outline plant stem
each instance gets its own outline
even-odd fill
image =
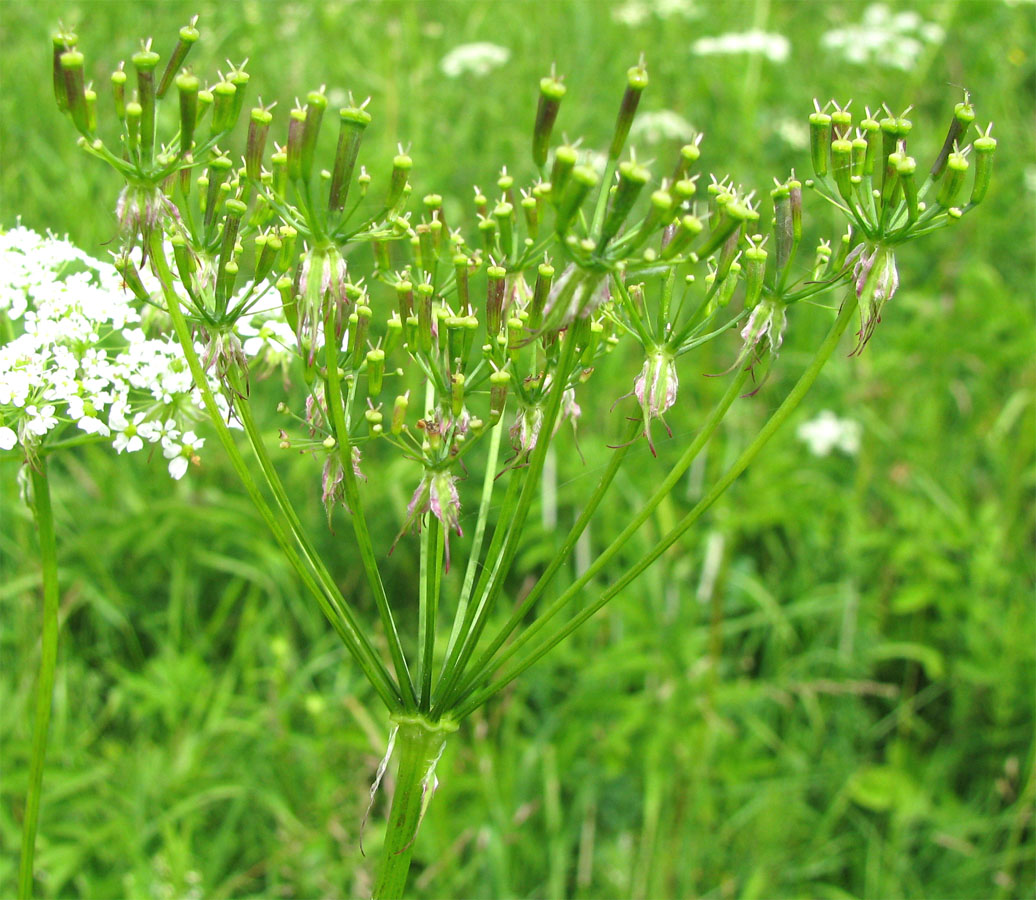
[[[452,630],[446,651],[446,659],[450,658],[461,631],[475,579],[491,501],[496,479],[496,468],[504,423],[503,414],[492,429],[476,527],[473,537],[472,545]]]
[[[253,452],[281,513],[287,520],[295,538],[301,547],[305,558],[313,568],[326,596],[341,618],[348,623],[350,632],[354,634],[367,662],[372,664],[372,672],[367,673],[372,680],[376,677],[390,696],[398,696],[398,691],[389,673],[338,588],[336,583],[309,539],[268,453],[252,413],[250,403],[245,399],[237,404],[235,410],[243,426]],[[357,660],[365,669],[363,661]]]
[[[400,754],[395,786],[379,870],[373,893],[374,900],[399,900],[403,897],[410,866],[414,841],[435,785],[434,769],[443,751],[447,737],[457,728],[449,719],[433,724],[422,717],[399,716],[394,719],[399,724],[396,741]]]
[[[43,594],[41,657],[37,683],[30,778],[23,824],[18,886],[18,900],[29,900],[33,893],[34,855],[53,691],[55,676],[59,622],[59,596],[57,574],[56,541],[45,457],[40,457],[34,465],[29,465],[32,487],[32,506],[39,533]]]
[[[435,642],[435,633],[442,572],[444,543],[445,538],[444,531],[438,518],[430,512],[421,543],[420,559],[419,618],[419,633],[418,680],[420,692],[419,706],[426,711],[430,704]]]
[[[548,586],[559,569],[569,557],[615,477],[636,435],[644,427],[640,416],[631,421],[625,440],[616,449],[593,494],[569,532],[562,546],[544,572],[504,626],[498,631],[489,645],[472,667],[477,673],[489,666],[493,656],[519,625]]]
[[[455,698],[461,698],[472,691],[475,685],[508,660],[539,633],[545,626],[596,574],[602,570],[651,515],[655,509],[669,494],[711,437],[742,388],[751,370],[746,366],[731,382],[724,394],[710,413],[696,437],[640,511],[582,575],[551,604],[523,634],[495,660],[484,653],[472,675],[465,679],[463,688],[455,693]],[[494,640],[492,647],[499,648],[503,641]]]
[[[596,600],[582,610],[561,628],[541,642],[529,655],[489,686],[471,697],[454,715],[460,719],[476,709],[568,636],[631,583],[681,537],[745,470],[773,435],[794,411],[813,384],[836,347],[855,311],[857,304],[854,291],[850,290],[834,324],[808,367],[782,403],[744,451],[701,501],[616,583],[611,586]]]
[[[363,652],[360,631],[353,623],[353,617],[344,618],[329,600],[325,591],[336,597],[334,584],[318,586],[306,563],[293,545],[290,536],[261,493],[223,418],[223,414],[216,403],[197,354],[179,299],[172,287],[172,276],[164,256],[161,235],[156,232],[152,236],[149,247],[149,255],[160,283],[172,323],[186,360],[211,421],[234,469],[246,491],[290,563],[350,652],[390,710],[398,710],[400,706],[398,694],[394,686],[389,687],[391,680],[386,671],[383,678],[377,674],[379,668],[385,670],[381,660],[375,656],[369,657]],[[344,599],[338,594],[342,608],[349,609]]]
[[[364,513],[356,476],[353,470],[352,449],[342,396],[340,375],[338,370],[339,348],[334,325],[334,311],[330,308],[324,318],[324,334],[327,394],[326,401],[329,419],[337,441],[347,505],[368,583],[372,591],[385,633],[405,708],[413,713],[417,707],[417,699],[398,633],[382,580]]]

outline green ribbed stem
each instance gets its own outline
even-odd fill
[[[32,486],[32,506],[39,533],[43,594],[41,650],[40,666],[37,684],[29,785],[22,831],[22,841],[18,883],[18,900],[29,900],[33,895],[34,854],[50,717],[55,676],[59,623],[59,596],[57,574],[56,543],[45,457],[41,457],[29,469]]]
[[[404,895],[415,840],[422,817],[422,808],[427,808],[435,782],[434,768],[442,754],[448,736],[457,728],[449,719],[434,724],[419,716],[398,716],[393,718],[398,726],[395,745],[399,754],[399,762],[394,793],[377,878],[372,896],[374,900],[400,900]]]

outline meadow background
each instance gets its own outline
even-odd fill
[[[704,167],[766,192],[772,177],[809,169],[804,124],[814,96],[913,110],[912,153],[927,167],[964,85],[1000,142],[989,199],[959,226],[909,247],[899,258],[903,286],[863,356],[837,355],[794,419],[688,540],[506,694],[466,722],[440,767],[441,786],[417,841],[411,891],[421,897],[1030,897],[1034,895],[1034,421],[1034,286],[1036,239],[1036,9],[1031,2],[891,3],[930,25],[904,69],[890,51],[852,62],[823,36],[876,16],[865,3],[628,1],[624,2],[5,2],[0,8],[0,224],[55,230],[102,258],[114,236],[115,175],[81,155],[51,96],[49,31],[60,21],[76,26],[104,106],[108,72],[149,34],[165,56],[187,17],[200,12],[203,36],[191,59],[200,75],[249,56],[250,99],[276,100],[280,128],[292,98],[320,85],[373,98],[362,162],[382,173],[398,140],[410,145],[418,193],[440,191],[453,221],[504,164],[523,179],[531,173],[529,138],[538,80],[555,61],[569,88],[558,129],[600,147],[609,137],[626,69],[644,51],[652,79],[641,110],[671,110],[705,132]],[[372,866],[358,851],[358,827],[388,727],[379,705],[283,562],[211,440],[201,470],[173,484],[161,459],[126,458],[96,447],[58,455],[52,465],[61,559],[63,628],[38,853],[44,897],[365,897]],[[39,632],[34,530],[15,488],[17,460],[0,459],[0,896],[13,895]],[[808,308],[795,310],[776,373],[757,396],[737,403],[720,437],[628,551],[633,556],[694,503],[706,481],[739,451],[791,385],[830,318]],[[683,365],[681,398],[657,464],[641,446],[591,528],[592,547],[602,548],[655,483],[721,385],[701,374],[724,370],[737,351],[733,335]],[[344,587],[375,618],[347,537],[326,532],[311,460],[287,457],[284,469]],[[620,421],[582,422],[584,465],[575,453],[558,454],[558,527],[572,520]],[[863,425],[859,452],[815,457],[794,431],[825,408]],[[403,518],[409,471],[366,484],[376,541],[386,548]],[[786,37],[789,54],[704,54],[700,39],[755,28]],[[508,61],[486,73],[450,77],[440,63],[458,45],[485,40],[509,49]],[[389,559],[386,577],[404,620],[412,608],[416,545]],[[562,535],[536,523],[521,550],[528,570],[543,565]],[[600,372],[594,389],[626,394],[638,363],[627,357]],[[665,171],[678,141],[642,138],[643,152]],[[813,232],[829,234],[834,217],[806,195]],[[385,808],[379,800],[366,839],[376,848]]]

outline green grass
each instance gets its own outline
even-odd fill
[[[913,105],[919,163],[936,150],[962,84],[1001,143],[988,202],[958,228],[910,248],[900,260],[903,285],[864,355],[830,365],[792,424],[827,408],[864,423],[860,456],[814,458],[787,428],[690,537],[629,591],[464,727],[438,770],[442,784],[416,845],[412,893],[429,897],[1026,897],[1034,894],[1034,404],[1034,16],[1033,5],[977,2],[915,5],[947,29],[947,39],[911,72],[851,66],[819,47],[823,30],[862,15],[863,6],[806,2],[709,5],[697,20],[651,18],[633,29],[612,20],[607,3],[105,3],[0,5],[0,221],[64,232],[97,256],[114,235],[114,177],[82,158],[51,100],[48,31],[60,18],[77,26],[97,83],[150,32],[162,48],[192,11],[202,15],[196,70],[251,56],[252,96],[279,100],[280,123],[292,98],[322,83],[372,97],[373,123],[361,162],[380,172],[398,140],[411,144],[416,184],[447,197],[447,219],[460,220],[473,184],[490,185],[501,163],[525,175],[537,80],[555,60],[570,89],[558,127],[596,147],[608,139],[624,71],[644,49],[652,77],[643,108],[676,110],[704,130],[707,165],[761,189],[808,157],[780,140],[777,123],[807,113],[814,96],[856,97],[855,104]],[[38,846],[41,897],[367,896],[373,866],[359,854],[359,825],[388,731],[376,700],[271,543],[214,445],[201,472],[172,485],[162,460],[129,459],[93,448],[53,459],[64,623]],[[0,462],[0,756],[0,897],[13,893],[39,639],[35,534],[15,488],[16,463]],[[703,461],[624,553],[632,561],[696,502],[702,480],[734,459],[793,382],[826,323],[796,309],[776,374],[754,399],[739,401]],[[640,445],[591,529],[592,547],[602,549],[652,489],[721,385],[698,374],[726,369],[737,350],[732,338],[689,360],[659,463]],[[376,621],[348,535],[328,535],[309,459],[285,460],[285,475],[345,591]],[[622,423],[618,411],[605,422],[580,424],[584,465],[565,443],[559,455],[559,524],[572,521]],[[741,58],[694,58],[688,48],[698,36],[748,28],[753,21],[792,39],[792,61],[753,69]],[[411,472],[402,465],[366,487],[376,547],[387,547],[400,526]],[[510,46],[511,62],[481,80],[450,81],[436,67],[448,48],[481,39]],[[386,586],[416,635],[415,546],[404,542],[386,563]],[[520,552],[525,568],[541,567],[561,538],[533,520]],[[632,359],[612,358],[596,385],[618,396],[630,390]],[[379,799],[363,841],[376,849],[385,807]],[[720,562],[711,587],[702,578],[707,554]]]

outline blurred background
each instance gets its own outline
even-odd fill
[[[103,259],[115,238],[116,175],[76,150],[73,130],[52,103],[49,32],[61,22],[75,28],[105,109],[108,73],[149,35],[165,57],[180,25],[199,12],[202,37],[190,60],[200,76],[249,57],[249,100],[274,101],[281,130],[293,97],[326,83],[332,105],[370,95],[373,118],[360,160],[383,179],[398,141],[410,146],[417,192],[444,194],[448,221],[473,220],[472,185],[491,186],[503,164],[523,182],[532,176],[529,142],[539,80],[554,62],[569,88],[557,129],[593,148],[607,144],[627,69],[644,52],[652,79],[632,141],[660,176],[691,129],[704,132],[702,168],[759,190],[809,165],[805,119],[815,97],[912,111],[911,152],[927,167],[965,86],[1000,144],[988,200],[957,227],[910,245],[899,257],[902,287],[862,356],[838,353],[790,424],[689,537],[629,591],[462,728],[439,769],[441,784],[416,845],[411,891],[421,897],[1030,897],[1034,895],[1034,285],[1036,241],[1036,6],[1030,2],[857,3],[673,0],[503,2],[7,2],[0,5],[0,223],[58,232]],[[51,897],[367,897],[372,865],[358,850],[359,825],[387,735],[387,718],[316,609],[307,602],[211,439],[201,469],[173,484],[163,464],[92,447],[55,456],[52,466],[62,570],[62,637],[38,850],[41,895]],[[16,490],[17,461],[0,460],[0,795],[0,897],[14,892],[39,633],[35,531]],[[830,313],[796,308],[778,365],[759,395],[740,401],[701,462],[627,550],[628,562],[687,510],[780,402],[829,324]],[[719,384],[738,347],[733,334],[683,361],[681,395],[656,462],[641,445],[592,525],[586,554],[603,548],[678,454]],[[606,406],[629,389],[640,362],[617,352],[594,378],[607,403],[579,426],[584,463],[564,436],[558,456],[557,530],[537,515],[526,533],[519,570],[538,572],[562,538],[623,423]],[[327,532],[313,460],[289,457],[283,471],[345,590],[376,621],[348,535]],[[386,549],[400,526],[415,474],[404,461],[366,486],[376,544]],[[416,543],[403,543],[384,566],[402,621],[414,627]],[[835,236],[836,218],[807,193],[810,236]],[[839,420],[840,446],[824,448],[807,427],[827,411]],[[271,431],[282,384],[259,385]],[[365,841],[377,848],[385,808],[379,799]]]

